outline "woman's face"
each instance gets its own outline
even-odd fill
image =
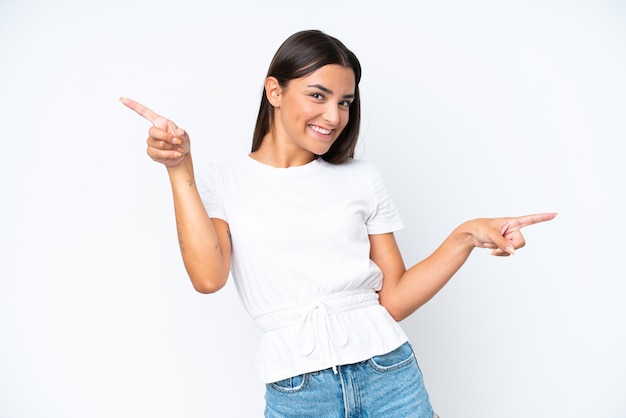
[[[325,66],[302,78],[290,80],[285,88],[279,88],[274,103],[274,139],[277,144],[282,144],[290,152],[320,155],[326,153],[348,123],[349,117],[349,107],[355,96],[355,76],[353,70],[336,64]]]

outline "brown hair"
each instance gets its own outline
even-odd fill
[[[361,76],[361,66],[356,56],[345,45],[335,38],[317,30],[306,30],[294,34],[287,38],[277,51],[272,60],[268,70],[267,77],[275,77],[284,89],[290,80],[303,77],[326,65],[337,64],[353,70],[355,77],[355,96],[349,108],[349,121],[337,139],[326,153],[320,157],[331,163],[340,164],[353,157],[358,137],[360,125],[360,106],[359,83]],[[266,134],[270,131],[274,110],[263,91],[252,142],[252,152],[258,150]]]

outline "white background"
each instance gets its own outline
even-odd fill
[[[558,211],[557,220],[526,229],[527,247],[505,260],[479,250],[437,297],[403,323],[417,353],[434,406],[443,418],[626,417],[624,226],[624,141],[626,137],[626,5],[617,1],[414,1],[228,1],[223,4],[196,1],[112,0],[104,2],[4,0],[0,4],[0,194],[0,416],[4,418],[39,417],[261,417],[264,389],[251,369],[259,333],[240,306],[232,283],[213,296],[194,293],[178,255],[169,187],[165,171],[144,154],[148,123],[117,102],[118,96],[129,96],[168,116],[190,132],[196,161],[230,161],[247,153],[265,72],[275,50],[287,36],[301,29],[318,28],[340,38],[362,61],[363,128],[358,154],[378,164],[408,227],[397,234],[407,265],[426,257],[455,226],[468,218]]]

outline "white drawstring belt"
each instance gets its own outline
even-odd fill
[[[300,354],[304,356],[310,355],[314,350],[317,342],[326,345],[320,349],[324,349],[323,356],[327,356],[333,360],[333,370],[336,375],[337,372],[335,351],[332,346],[342,346],[346,344],[348,340],[348,335],[344,324],[336,320],[336,327],[332,327],[330,314],[333,314],[333,307],[322,299],[313,304],[304,317],[298,330]],[[313,332],[307,335],[314,335],[309,344],[306,344],[307,326],[312,328]],[[336,336],[334,331],[339,331],[342,335]]]
[[[310,356],[318,347],[323,364],[331,359],[333,371],[337,374],[337,360],[336,348],[346,345],[348,341],[348,330],[338,314],[342,312],[352,310],[369,305],[378,304],[378,294],[370,289],[355,290],[340,292],[323,298],[319,298],[312,302],[296,306],[280,307],[268,310],[263,313],[254,316],[254,320],[265,333],[270,331],[292,326],[297,326],[297,348],[301,356]]]

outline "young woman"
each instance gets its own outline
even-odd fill
[[[336,39],[316,30],[298,32],[287,39],[277,51],[267,73],[250,154],[232,164],[212,165],[194,173],[188,132],[133,100],[122,98],[124,104],[153,123],[147,140],[149,157],[167,167],[173,193],[176,221],[182,259],[196,291],[211,294],[223,287],[231,271],[244,307],[264,332],[257,359],[260,377],[266,384],[266,417],[434,417],[416,358],[398,321],[405,318],[435,295],[463,264],[475,247],[490,248],[494,255],[507,256],[525,244],[521,228],[555,218],[553,212],[512,218],[476,219],[463,223],[426,259],[406,270],[393,233],[403,225],[376,168],[366,161],[353,158],[359,131],[360,115],[359,83],[362,69],[355,55]]]

